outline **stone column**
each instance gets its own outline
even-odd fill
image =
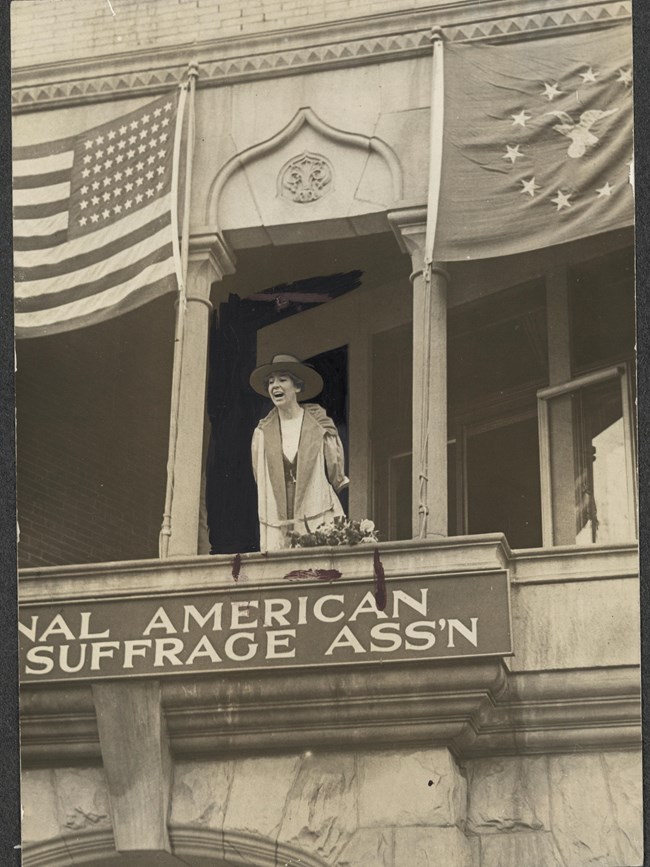
[[[108,787],[116,852],[129,854],[129,864],[145,867],[151,864],[173,867],[182,863],[172,855],[167,825],[171,798],[172,763],[160,700],[160,687],[158,681],[134,682],[104,682],[92,686],[103,765]]]
[[[413,285],[413,420],[412,518],[414,538],[419,536],[424,512],[426,516],[426,538],[442,538],[447,536],[448,529],[447,480],[447,297],[448,275],[440,263],[433,262],[430,280],[426,280],[424,271],[426,222],[426,209],[419,208],[390,213],[389,220],[402,250],[410,255],[412,263],[411,281]],[[427,467],[425,485],[421,484],[424,465]]]
[[[208,332],[211,312],[210,291],[211,285],[234,271],[234,258],[223,239],[214,234],[191,237],[187,283],[187,306],[185,315],[183,344],[179,375],[179,392],[175,454],[173,462],[173,493],[171,505],[171,532],[168,549],[168,556],[195,555],[198,549],[205,414],[205,395],[207,378],[208,344]]]

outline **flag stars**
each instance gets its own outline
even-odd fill
[[[86,209],[88,205],[88,201],[86,200],[82,200],[80,203],[80,208],[81,210],[85,210]]]
[[[91,223],[97,223],[99,220],[99,215],[95,213],[90,216]]]
[[[532,199],[541,187],[537,184],[534,176],[528,179],[523,179],[519,182],[522,186],[520,193],[530,195]]]
[[[113,210],[115,214],[119,214],[122,210],[122,206],[118,203],[113,208]]]
[[[100,202],[100,198],[96,195],[91,198],[91,203],[94,205],[92,206],[97,206]]]
[[[541,95],[546,97],[549,101],[553,101],[553,99],[563,93],[557,86],[557,82],[552,85],[545,81],[544,85],[544,89]]]
[[[568,208],[572,207],[572,203],[570,202],[570,198],[571,194],[565,194],[560,190],[558,189],[556,197],[550,200],[556,205],[556,211],[559,212],[564,208]]]
[[[156,133],[160,129],[160,125],[158,123],[154,123],[151,128],[152,133]]]
[[[146,145],[142,143],[138,147],[138,153],[142,154],[143,153],[146,151]]]
[[[109,217],[110,215],[110,210],[108,209],[104,209],[102,212],[102,217],[105,219]]]
[[[164,185],[162,181],[159,181],[156,185],[156,189],[159,193],[162,190]]]
[[[164,106],[165,113],[171,111],[172,107],[172,103],[171,102],[167,102]]]
[[[165,117],[166,118],[162,118],[161,123],[162,126],[164,127],[168,126],[169,122],[169,118]]]
[[[138,187],[142,185],[144,182],[143,178],[142,177],[138,177],[135,182]]]
[[[502,158],[510,161],[513,166],[517,159],[524,156],[520,151],[520,145],[513,147],[506,145],[506,153],[502,157]]]
[[[104,143],[104,137],[101,135],[100,135],[95,139],[95,142],[98,146]]]
[[[149,199],[150,198],[154,196],[154,191],[152,188],[148,188],[146,191],[146,195]]]
[[[142,202],[143,200],[143,194],[139,193],[135,196],[135,200],[138,204]]]
[[[137,119],[134,119],[129,125],[131,129],[132,130],[136,130],[138,126],[139,123]]]
[[[142,123],[144,124],[148,123],[150,119],[150,115],[149,114],[145,114],[142,118]]]
[[[597,196],[599,198],[609,198],[614,190],[614,186],[607,182],[604,186],[596,190]]]
[[[157,166],[156,169],[156,173],[157,171],[158,175],[164,175],[165,171],[165,167],[163,166]]]
[[[168,138],[169,137],[167,133],[163,133],[160,135],[160,139],[159,139],[161,143],[165,143]]]
[[[103,164],[105,169],[107,170],[111,168],[113,164],[113,160],[111,160],[107,159]]]
[[[124,155],[119,153],[118,153],[115,158],[115,162],[118,164],[120,164],[124,159]]]
[[[158,156],[160,159],[164,159],[166,155],[166,153],[164,149],[162,149],[158,151]]]
[[[111,197],[110,192],[107,191],[103,193],[102,199],[106,202],[108,202],[109,201]]]
[[[585,72],[579,73],[580,76],[583,80],[583,84],[592,83],[597,83],[597,73],[593,71],[592,67],[589,67]]]
[[[87,164],[92,161],[92,159],[91,155],[85,155],[83,161],[86,165]]]
[[[85,226],[88,220],[87,219],[85,216],[82,216],[78,221],[80,226]]]
[[[114,181],[118,182],[122,179],[123,175],[121,171],[117,171],[113,176]]]
[[[128,140],[129,144],[134,145],[137,141],[137,136],[133,135],[131,136],[130,136]]]
[[[105,187],[106,187],[110,186],[111,180],[109,177],[104,177],[102,182]]]
[[[125,185],[125,189],[128,193],[129,192],[133,189],[134,184],[131,182],[127,182]]]
[[[154,174],[153,170],[149,170],[146,174],[145,177],[149,180],[153,179],[154,175]]]
[[[139,134],[140,139],[144,139],[145,138],[148,136],[148,132],[146,129],[142,129]]]
[[[119,127],[119,133],[122,137],[123,136],[125,135],[127,131],[127,126],[125,125],[123,125]]]
[[[124,172],[125,177],[130,177],[133,173],[133,167],[130,166],[126,166]]]
[[[108,146],[106,150],[107,154],[110,155],[115,151],[115,146],[111,144],[111,145]]]
[[[155,118],[159,118],[162,113],[162,109],[159,107],[158,107],[154,110],[153,115]]]
[[[147,163],[150,165],[154,163],[156,158],[155,157],[154,155],[149,155],[149,157],[147,159]]]
[[[132,199],[127,199],[126,201],[125,199],[124,206],[125,210],[127,210],[131,208],[133,203]]]
[[[631,69],[624,69],[622,68],[618,70],[618,75],[617,82],[621,83],[628,87],[632,84],[632,74]]]
[[[113,190],[113,195],[116,199],[117,198],[122,194],[122,189],[119,187],[118,187]]]
[[[510,115],[513,119],[512,126],[519,126],[525,129],[527,121],[531,119],[532,115],[528,114],[524,109],[517,114]]]
[[[99,181],[95,180],[92,184],[91,186],[93,190],[95,190],[99,189],[100,185]]]
[[[107,135],[108,139],[111,141],[116,138],[116,134],[115,130],[110,130]]]
[[[117,145],[119,150],[123,150],[126,146],[126,140],[121,138]]]
[[[85,185],[81,187],[80,191],[82,195],[86,195],[87,194],[89,190],[88,186]]]
[[[85,149],[88,150],[92,149],[94,142],[91,140],[86,140],[84,143]]]
[[[101,165],[97,164],[93,167],[93,173],[95,174],[99,174],[101,171]]]
[[[83,178],[87,178],[90,174],[90,169],[86,168],[81,173]]]

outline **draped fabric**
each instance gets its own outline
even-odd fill
[[[176,133],[177,118],[181,122],[178,91],[68,139],[13,148],[14,198],[15,320],[18,336],[35,336],[95,324],[177,288],[178,234],[176,226],[175,178],[179,137]]]
[[[440,210],[435,241],[435,257],[441,261],[475,259],[512,254],[558,244],[633,224],[632,151],[632,87],[631,34],[629,26],[619,25],[588,32],[499,44],[451,44],[445,46],[445,99]]]

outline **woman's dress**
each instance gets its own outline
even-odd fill
[[[343,447],[336,427],[323,408],[315,404],[302,404],[305,410],[297,453],[294,462],[288,462],[283,453],[278,409],[274,408],[258,425],[253,434],[252,447],[253,470],[258,488],[258,511],[260,526],[260,551],[269,551],[288,547],[290,531],[305,533],[344,514],[337,494],[350,483],[345,475]]]

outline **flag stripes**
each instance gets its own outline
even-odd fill
[[[26,336],[55,332],[101,321],[177,288],[178,248],[174,175],[180,141],[178,96],[164,96],[147,105],[79,135],[58,141],[14,148],[15,201],[14,216],[15,305],[17,333]]]
[[[171,243],[168,227],[160,232],[148,238],[136,246],[132,245],[126,250],[109,259],[81,269],[71,275],[63,275],[57,278],[46,278],[27,284],[19,309],[36,309],[34,301],[38,307],[43,307],[42,294],[48,293],[48,306],[55,306],[64,299],[71,300],[75,297],[81,298],[120,283],[128,276],[135,276],[138,267],[143,267],[149,261],[159,261],[172,255]]]

